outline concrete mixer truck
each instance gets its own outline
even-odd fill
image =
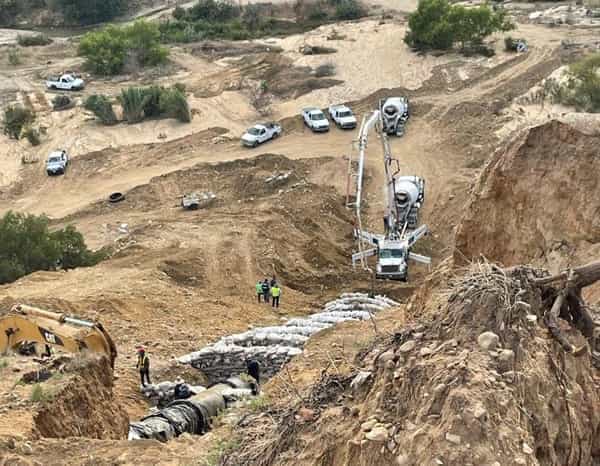
[[[358,251],[352,255],[353,266],[360,262],[364,269],[371,270],[366,259],[371,256],[377,256],[375,271],[376,278],[381,278],[408,281],[409,260],[430,264],[431,258],[414,253],[410,250],[418,240],[429,232],[426,225],[419,226],[419,212],[425,198],[425,181],[417,176],[400,175],[399,161],[392,157],[387,136],[382,110],[377,110],[368,118],[364,118],[360,128],[358,141],[359,151],[356,197],[356,222],[355,235],[357,239]],[[370,128],[375,128],[381,141],[384,155],[385,187],[384,233],[380,235],[363,230],[361,216],[362,188],[365,154]]]
[[[404,136],[405,125],[410,115],[409,110],[409,102],[407,97],[390,97],[379,101],[382,129],[388,135]]]

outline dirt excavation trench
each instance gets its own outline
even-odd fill
[[[175,400],[159,411],[130,424],[129,440],[151,438],[163,441],[167,441],[186,432],[192,434],[202,434],[210,429],[211,419],[241,400],[258,394],[258,388],[254,378],[246,376],[247,362],[252,361],[258,364],[260,382],[273,376],[292,358],[302,353],[303,346],[313,334],[342,322],[373,319],[373,314],[399,304],[384,296],[370,296],[364,293],[345,293],[339,299],[326,303],[322,311],[303,318],[292,318],[280,326],[258,327],[246,332],[224,337],[214,344],[179,358],[180,363],[189,364],[202,371],[209,381],[210,388],[194,387],[196,394],[187,399]],[[171,390],[173,384],[166,383],[143,388],[149,393]]]

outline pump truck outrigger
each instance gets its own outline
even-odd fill
[[[34,342],[58,348],[73,353],[87,350],[104,354],[108,358],[113,368],[117,353],[116,347],[111,337],[99,322],[92,322],[29,306],[22,304],[12,306],[11,311],[0,318],[0,354],[25,342]]]
[[[408,263],[409,259],[426,264],[431,264],[431,258],[411,252],[411,249],[418,240],[428,233],[428,227],[424,225],[418,226],[418,215],[425,196],[425,181],[417,176],[400,176],[400,162],[392,156],[386,131],[382,107],[384,103],[380,101],[380,109],[373,112],[370,116],[363,119],[359,132],[358,144],[359,152],[355,207],[356,211],[356,227],[354,233],[357,240],[358,250],[352,257],[353,266],[360,262],[363,268],[371,271],[366,259],[371,256],[377,256],[375,278],[408,281]],[[385,178],[385,193],[384,234],[371,233],[362,229],[361,213],[362,187],[365,154],[369,131],[374,128],[382,143]]]

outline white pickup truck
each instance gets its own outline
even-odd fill
[[[257,124],[247,130],[241,139],[243,145],[249,147],[255,147],[262,143],[279,136],[282,132],[281,126],[275,123],[269,122],[270,123]]]
[[[302,116],[305,124],[314,132],[325,132],[329,131],[329,122],[324,113],[318,108],[310,107],[302,110]]]
[[[85,87],[85,83],[82,79],[71,74],[64,74],[59,77],[52,76],[48,78],[46,82],[46,86],[48,89],[59,90],[81,90]]]
[[[329,114],[331,118],[339,128],[346,129],[353,129],[357,127],[357,122],[356,118],[352,112],[350,108],[344,105],[334,105],[329,107]]]

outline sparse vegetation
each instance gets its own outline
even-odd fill
[[[123,89],[117,98],[122,107],[125,119],[130,123],[137,123],[147,118],[160,118],[164,117],[177,119],[183,122],[190,122],[192,117],[185,93],[185,86],[178,83],[169,88],[158,86],[151,86],[146,88],[138,87],[131,87]],[[92,95],[84,102],[84,108],[93,112],[103,124],[108,125],[118,123],[110,99],[105,95]]]
[[[121,90],[121,95],[117,97],[123,109],[124,116],[128,123],[138,123],[144,119],[144,109],[149,101],[150,97],[142,88],[134,87],[130,87]]]
[[[85,57],[87,68],[94,73],[102,75],[112,75],[120,73],[123,69],[127,60],[131,60],[138,66],[153,66],[166,62],[168,55],[168,50],[159,44],[160,34],[159,26],[153,23],[139,20],[131,25],[122,27],[108,26],[101,30],[87,33],[82,39],[79,46],[79,55]]]
[[[204,459],[200,463],[201,466],[217,466],[224,455],[240,446],[239,440],[235,439],[223,440],[225,439],[218,439],[213,446]]]
[[[498,31],[507,31],[515,27],[508,19],[505,11],[501,9],[494,11],[486,5],[471,8],[467,8],[461,5],[452,5],[446,0],[421,0],[419,4],[417,10],[409,16],[409,29],[404,40],[410,46],[418,50],[431,49],[449,49],[458,43],[462,50],[480,47],[484,38]]]
[[[62,12],[67,22],[76,25],[86,25],[100,23],[111,19],[120,14],[127,6],[129,0],[54,0],[52,4],[56,10]]]
[[[117,123],[117,118],[114,112],[110,99],[103,95],[90,95],[84,103],[84,108],[94,113],[94,114],[104,125],[112,125]]]
[[[279,19],[274,16],[273,5],[259,4],[249,4],[241,7],[227,0],[200,0],[194,6],[188,9],[182,8],[175,8],[171,20],[162,22],[159,27],[163,41],[183,43],[208,39],[220,39],[241,40],[261,37],[267,35],[285,35],[311,29],[335,19],[355,19],[365,15],[366,11],[357,0],[346,0],[330,2],[319,1],[311,2],[297,1],[294,7],[296,18],[295,22]]]
[[[3,129],[5,134],[14,139],[20,139],[23,129],[35,121],[35,115],[33,111],[20,105],[14,105],[12,106],[8,106],[4,111]]]
[[[62,110],[70,108],[74,106],[74,102],[73,101],[69,96],[61,94],[55,96],[52,100],[52,105],[54,110],[59,111],[57,110]]]
[[[27,127],[23,132],[23,136],[29,141],[32,146],[37,146],[41,144],[40,134],[38,130],[32,127]]]
[[[40,270],[53,270],[60,266],[65,269],[94,265],[106,257],[106,251],[101,250],[94,252],[88,249],[81,234],[72,225],[53,232],[49,232],[49,220],[44,216],[28,215],[9,211],[0,220],[0,284],[12,282],[25,275]]]
[[[335,65],[331,63],[327,63],[319,66],[315,69],[315,76],[318,77],[327,77],[334,76],[336,71],[335,69]]]
[[[174,87],[172,88],[162,90],[160,97],[160,111],[169,117],[174,118],[182,122],[191,122],[191,112],[185,95],[179,88]]]
[[[16,66],[21,63],[21,60],[19,50],[15,47],[10,47],[8,51],[8,61],[10,65],[15,66]]]
[[[44,34],[37,34],[31,35],[18,35],[17,40],[18,44],[25,47],[32,46],[43,46],[48,45],[53,42],[51,38]]]
[[[1,360],[0,358],[0,369],[3,369],[8,367],[8,361],[6,359],[2,358]]]
[[[550,95],[553,101],[559,103],[575,107],[577,111],[595,113],[600,113],[600,53],[594,53],[571,65],[568,69],[566,79],[560,82],[554,79],[546,79],[545,86],[546,93]]]
[[[358,1],[354,0],[342,0],[337,4],[335,12],[335,18],[341,20],[353,20],[358,19],[366,15],[366,10]]]
[[[254,397],[249,400],[246,405],[252,412],[259,412],[263,411],[270,406],[271,402],[269,398],[264,395]]]
[[[44,389],[40,383],[33,385],[32,391],[30,397],[30,402],[44,402],[52,400],[54,396],[50,391]]]

